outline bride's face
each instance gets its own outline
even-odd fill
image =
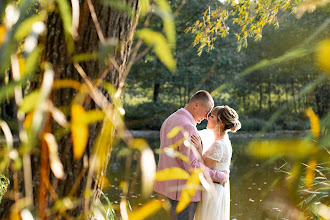
[[[217,123],[217,118],[214,111],[213,110],[211,114],[208,118],[207,130],[208,129],[215,129],[215,127]]]

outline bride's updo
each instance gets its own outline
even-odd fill
[[[225,126],[224,129],[225,131],[229,130],[233,132],[235,132],[241,128],[241,124],[239,120],[238,121],[239,117],[235,110],[226,105],[227,106],[216,106],[214,109],[215,112],[217,116],[217,120],[220,121],[220,119]]]

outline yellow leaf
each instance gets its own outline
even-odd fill
[[[204,12],[204,17],[207,15],[208,9]]]
[[[33,118],[33,113],[35,112],[31,112],[27,114],[23,123],[23,126],[25,129],[29,129],[31,127]]]
[[[275,139],[277,140],[272,140],[254,141],[250,143],[247,148],[248,153],[253,155],[259,158],[268,158],[276,156],[286,156],[297,159],[298,158],[302,158],[307,157],[314,153],[318,152],[318,149],[313,142],[306,141],[297,139]]]
[[[328,40],[321,41],[318,45],[316,53],[317,62],[319,66],[329,72],[328,73],[330,76],[330,39],[326,39]]]
[[[73,148],[74,156],[76,159],[80,159],[82,156],[85,150],[87,143],[89,134],[88,125],[89,124],[84,123],[83,120],[85,116],[85,111],[83,107],[79,105],[74,104],[71,109],[71,116],[72,120],[71,131],[73,144]]]
[[[311,188],[312,186],[315,174],[315,170],[317,165],[317,161],[314,159],[310,160],[309,159],[308,165],[306,169],[306,171],[305,184],[307,188]]]
[[[142,0],[141,3],[141,16],[144,16],[148,11],[149,13],[150,8],[150,4],[149,0]]]
[[[310,120],[312,133],[315,139],[318,139],[320,131],[320,124],[318,116],[316,115],[314,111],[310,108],[306,109],[305,113],[309,118]]]
[[[177,126],[175,127],[167,134],[167,138],[172,138],[176,136],[180,131],[181,130],[181,126]]]
[[[157,199],[154,199],[148,202],[138,209],[130,213],[129,212],[128,219],[141,220],[146,218],[152,215],[162,208],[163,207],[163,203],[162,201]]]
[[[25,72],[25,68],[26,64],[25,66],[25,61],[23,57],[21,56],[20,55],[18,59],[19,65],[19,67],[20,75],[23,76]]]
[[[148,144],[145,139],[141,138],[136,138],[132,140],[134,141],[129,144],[129,145],[141,151],[144,149],[149,147]]]
[[[5,38],[6,34],[6,29],[4,25],[0,25],[0,46],[2,44]]]
[[[92,110],[85,112],[85,117],[83,119],[84,123],[89,124],[90,124],[103,120],[105,115],[103,111],[102,110],[94,109],[96,110]]]
[[[199,173],[203,172],[200,170],[202,169],[196,169],[191,175],[189,179],[187,180],[186,185],[186,189],[183,189],[181,195],[179,202],[176,208],[176,212],[179,213],[185,209],[190,202],[192,197],[194,196],[200,184]]]
[[[156,172],[156,177],[155,177],[157,181],[164,181],[178,179],[189,179],[190,175],[184,170],[178,167],[175,167],[171,168],[167,168]]]
[[[62,79],[64,80],[55,80],[53,84],[53,88],[55,89],[64,88],[72,88],[78,90],[80,89],[82,85],[79,81],[73,80],[68,80]]]

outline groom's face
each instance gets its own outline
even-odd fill
[[[196,107],[196,113],[194,117],[194,118],[196,122],[196,123],[200,123],[202,120],[206,119],[208,115],[211,111],[213,107],[213,104],[210,102],[204,103],[198,102],[197,106]]]

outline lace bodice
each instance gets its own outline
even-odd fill
[[[212,169],[221,171],[225,170],[229,171],[230,163],[231,163],[232,151],[231,143],[227,135],[225,138],[215,141],[209,149],[207,150],[203,156],[204,158],[206,157],[211,159],[217,161],[215,165]]]

